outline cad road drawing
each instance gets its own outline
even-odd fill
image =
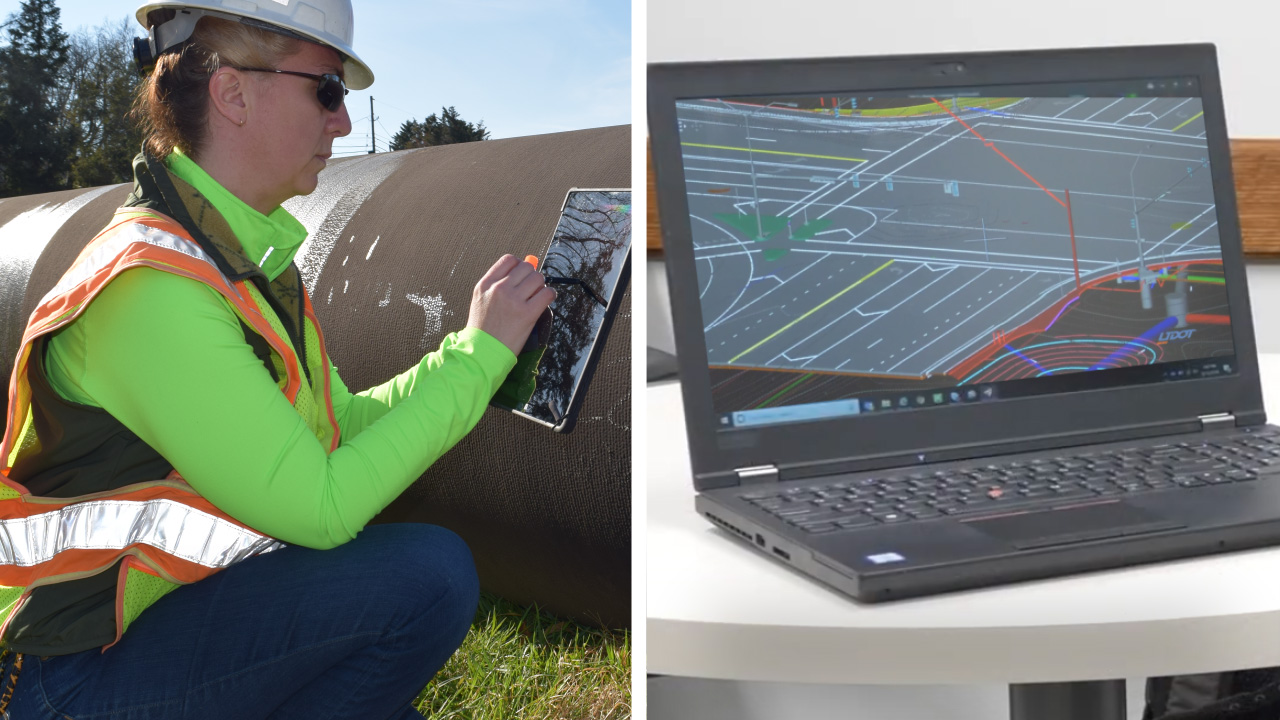
[[[870,389],[923,385],[942,387],[1232,353],[1216,217],[1200,98],[1167,97],[943,98],[790,97],[683,100],[677,108],[705,334],[718,407],[748,407],[840,397]]]

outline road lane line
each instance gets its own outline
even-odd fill
[[[856,281],[843,290],[807,312],[751,347],[729,360],[729,364],[731,364],[806,318],[810,315],[859,285],[882,270],[893,264],[894,260],[890,260],[867,275]]]

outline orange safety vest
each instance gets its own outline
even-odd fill
[[[339,445],[339,430],[330,399],[328,358],[310,300],[302,291],[305,316],[303,332],[309,382],[278,316],[252,281],[229,282],[206,252],[179,223],[156,212],[121,207],[106,228],[88,244],[54,288],[39,302],[26,327],[10,382],[7,427],[0,446],[0,623],[0,638],[11,642],[12,621],[26,612],[37,588],[95,576],[119,565],[115,586],[115,638],[102,647],[113,645],[142,610],[179,585],[195,582],[248,557],[280,548],[282,544],[221,512],[172,471],[165,476],[76,497],[39,497],[13,478],[15,465],[29,461],[61,439],[40,437],[42,419],[33,398],[31,363],[36,342],[75,320],[103,288],[122,272],[133,267],[150,267],[200,281],[224,296],[244,324],[266,341],[279,387],[330,453]]]

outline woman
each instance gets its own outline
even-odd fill
[[[209,0],[190,5],[158,1],[139,9],[156,61],[138,99],[150,130],[129,200],[38,307],[28,325],[12,381],[0,481],[0,591],[7,665],[0,706],[11,718],[416,718],[411,701],[461,642],[474,614],[478,589],[470,554],[460,539],[440,527],[364,525],[475,425],[553,293],[530,266],[505,255],[476,285],[467,325],[406,373],[353,396],[330,365],[294,260],[306,230],[280,206],[285,199],[312,191],[337,139],[351,132],[342,78],[367,88],[373,76],[351,49],[350,0],[254,4]]]

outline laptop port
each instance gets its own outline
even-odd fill
[[[789,561],[790,561],[791,557],[789,553],[775,546],[772,549],[773,553]]]
[[[755,541],[757,545],[761,547],[765,547],[766,543],[764,537],[760,534],[756,533],[755,536]]]

